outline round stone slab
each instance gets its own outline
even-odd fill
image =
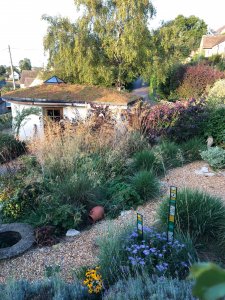
[[[0,227],[0,237],[1,239],[1,234],[7,235],[7,233],[10,234],[8,235],[13,234],[19,237],[18,242],[11,246],[10,247],[0,248],[0,260],[9,258],[20,255],[21,254],[27,250],[34,244],[35,240],[33,227],[27,224],[19,223],[12,223],[10,224],[1,224]]]

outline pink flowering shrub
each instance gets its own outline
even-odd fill
[[[141,124],[143,133],[147,136],[150,142],[156,142],[160,137],[169,138],[178,141],[183,141],[187,140],[191,137],[201,134],[202,130],[202,123],[206,120],[208,115],[204,100],[199,101],[192,99],[188,101],[179,101],[172,103],[159,104],[149,108],[145,107],[142,113],[141,117],[142,119]]]

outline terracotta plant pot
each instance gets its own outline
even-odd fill
[[[88,216],[90,222],[92,223],[96,223],[95,222],[100,220],[104,218],[104,207],[102,206],[96,206],[92,208],[89,214],[89,218]]]

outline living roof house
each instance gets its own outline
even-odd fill
[[[120,92],[114,89],[104,88],[103,87],[66,84],[58,81],[56,84],[52,84],[47,81],[47,82],[39,86],[36,86],[29,88],[12,91],[2,96],[3,100],[11,103],[13,118],[24,109],[32,107],[38,107],[41,113],[41,117],[35,115],[29,116],[21,128],[19,135],[19,139],[28,139],[32,137],[35,129],[35,133],[43,134],[43,117],[47,116],[53,120],[58,121],[64,118],[71,120],[78,118],[85,119],[91,110],[91,104],[102,105],[108,106],[115,114],[119,115],[121,111],[127,108],[138,100],[138,97],[126,92]]]
[[[200,49],[199,50],[201,54],[202,52],[204,56],[207,57],[218,54],[223,55],[225,56],[225,34],[218,34],[214,35],[204,35],[202,38],[200,45]]]
[[[39,85],[43,83],[43,80],[42,80],[38,77],[39,71],[33,70],[23,70],[21,74],[20,82],[20,86],[21,88],[25,88],[34,86]]]

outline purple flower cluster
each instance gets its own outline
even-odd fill
[[[187,271],[189,267],[188,256],[186,249],[184,244],[176,240],[173,242],[167,242],[167,234],[164,232],[157,232],[154,227],[143,227],[144,235],[144,239],[140,241],[136,230],[134,230],[128,238],[125,246],[125,250],[127,254],[128,260],[131,266],[140,267],[142,268],[145,267],[153,274],[162,275],[171,275],[171,272],[175,273],[186,270]],[[188,260],[183,262],[183,256]],[[184,255],[179,255],[184,253]]]

